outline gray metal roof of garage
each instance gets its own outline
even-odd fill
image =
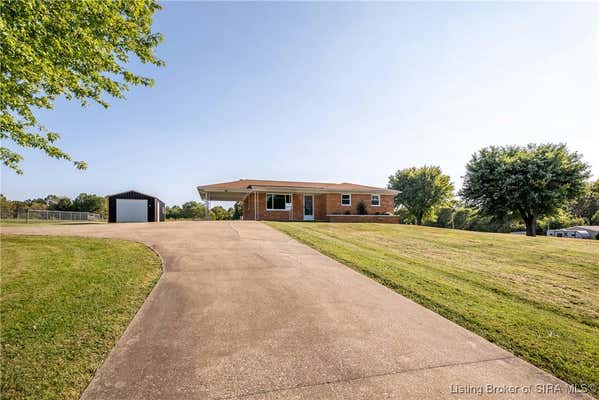
[[[154,198],[163,203],[165,203],[156,196],[147,194],[139,191],[133,190],[128,190],[126,191],[104,196],[107,197],[115,197],[129,193],[135,193],[148,197]]]

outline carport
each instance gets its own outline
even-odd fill
[[[238,188],[223,187],[223,184],[214,184],[212,185],[198,186],[197,189],[201,199],[205,202],[206,208],[206,213],[205,217],[208,221],[210,218],[210,201],[230,201],[239,202],[244,200],[251,191],[251,189],[242,185]]]

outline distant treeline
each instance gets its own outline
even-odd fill
[[[29,210],[45,210],[68,211],[89,212],[101,214],[106,218],[107,212],[107,202],[105,197],[92,194],[82,193],[73,199],[66,196],[50,195],[44,197],[29,199],[22,201],[7,199],[4,195],[0,194],[0,209],[3,218],[16,218],[19,214]],[[195,201],[189,201],[180,206],[176,205],[166,207],[166,219],[204,219],[206,215],[205,210],[205,205]],[[241,219],[242,211],[242,203],[238,202],[234,206],[227,209],[221,206],[215,206],[210,208],[210,220],[230,220]]]
[[[181,206],[175,205],[166,207],[166,219],[204,219],[206,216],[206,209],[204,204],[201,204],[195,201],[188,201]],[[242,213],[242,202],[236,202],[233,207],[226,209],[221,206],[214,206],[210,208],[210,220],[236,220],[241,219]]]
[[[43,198],[28,199],[24,201],[8,200],[5,196],[0,194],[0,207],[3,218],[8,218],[15,217],[21,212],[28,210],[46,210],[69,211],[88,212],[101,214],[105,217],[107,209],[106,198],[93,194],[82,193],[73,199],[66,196],[53,195],[49,195]]]

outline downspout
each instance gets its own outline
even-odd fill
[[[259,220],[258,219],[257,212],[257,193],[255,190],[254,195],[254,213],[255,221]]]
[[[289,220],[291,221],[293,218],[293,193],[290,193],[291,206],[289,212]]]

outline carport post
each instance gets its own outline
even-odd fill
[[[205,211],[206,209],[206,214],[205,216],[206,220],[210,220],[210,209],[209,196],[209,192],[207,192],[206,195],[206,204]]]

